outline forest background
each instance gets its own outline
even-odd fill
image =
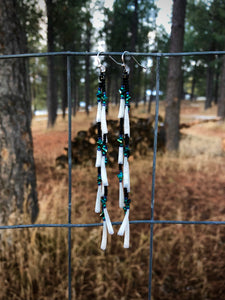
[[[156,22],[159,8],[152,2],[138,1],[138,6],[128,1],[117,1],[109,8],[105,8],[101,1],[88,1],[80,3],[76,1],[76,4],[57,1],[57,4],[53,2],[49,17],[52,21],[51,38],[49,47],[55,51],[102,51],[124,51],[120,49],[129,49],[126,51],[149,52],[169,52],[169,34],[164,27]],[[216,1],[187,1],[184,43],[183,52],[196,51],[210,51],[223,50],[224,38],[223,25],[223,4]],[[219,76],[222,64],[221,57],[207,56],[203,57],[184,58],[182,63],[183,77],[183,84],[182,91],[186,98],[191,99],[198,97],[206,97],[206,108],[211,106],[212,100],[217,104],[218,96]],[[88,113],[88,106],[95,104],[96,73],[98,72],[93,60],[89,59],[88,68],[84,67],[87,62],[78,57],[73,69],[72,75],[77,77],[73,79],[72,97],[75,107],[79,107],[80,102],[85,102],[85,108]],[[34,109],[46,108],[46,93],[47,63],[45,59],[35,59],[30,62],[31,68],[32,96]],[[133,73],[135,84],[132,88],[135,92],[135,102],[145,101],[151,90],[154,90],[155,67],[151,60],[146,61],[142,57],[143,63],[149,67],[145,72],[132,62],[130,67],[135,69]],[[28,43],[30,52],[47,51],[47,44],[42,41],[40,27],[46,19],[44,11],[39,10],[37,5],[36,9],[26,15],[27,21]],[[64,111],[66,106],[66,90],[65,61],[61,58],[57,58],[56,68],[57,106]],[[110,71],[108,90],[112,103],[118,103],[117,91],[120,84],[120,69],[107,57],[107,66]],[[161,66],[161,89],[165,98],[167,71],[167,59]],[[96,11],[101,12],[103,17],[96,29],[94,26],[97,22],[93,20]],[[92,91],[91,95],[86,95],[87,91]]]

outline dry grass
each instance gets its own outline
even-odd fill
[[[192,157],[196,159],[198,157],[202,162],[202,159],[206,158],[220,157],[223,155],[223,151],[221,145],[221,138],[216,136],[217,137],[202,136],[190,135],[186,135],[182,137],[180,144],[180,157],[185,158],[183,159]]]
[[[225,264],[224,260],[225,250],[225,226],[154,225],[153,282],[153,300],[224,299]],[[174,158],[159,154],[157,158],[155,205],[155,218],[163,220],[224,220],[225,162],[217,137],[207,136],[197,137],[189,132],[182,140],[180,157]],[[149,226],[143,225],[131,225],[131,248],[127,250],[123,249],[123,240],[115,235],[109,238],[107,250],[104,254],[99,248],[101,237],[101,227],[84,229],[78,228],[72,230],[72,283],[73,299],[79,300],[87,299],[108,300],[129,299],[147,299],[148,289],[149,241]],[[1,241],[0,256],[1,267],[0,272],[0,299],[46,300],[67,299],[67,229],[55,228],[33,229],[6,231]],[[66,170],[55,169],[54,158],[61,153],[67,140],[67,122],[58,119],[56,130],[48,130],[40,123],[34,123],[34,141],[40,209],[37,223],[67,223],[68,174]],[[94,213],[94,205],[96,189],[96,170],[92,166],[76,167],[72,169],[72,223],[99,222],[99,216]],[[131,219],[150,219],[150,210],[152,167],[152,153],[147,158],[131,161]],[[118,187],[117,170],[111,169],[108,173],[110,183],[108,207],[112,221],[122,220],[123,215],[117,204]],[[87,128],[94,119],[94,111],[88,118],[81,112],[73,122],[73,132]],[[144,108],[139,108],[137,115],[145,115]],[[216,125],[217,132],[225,127]]]

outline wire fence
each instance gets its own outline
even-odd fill
[[[71,223],[72,193],[72,150],[71,146],[72,134],[72,129],[71,125],[72,117],[71,83],[71,57],[74,56],[113,56],[122,56],[124,52],[69,52],[55,52],[37,53],[2,55],[1,54],[0,59],[26,58],[37,57],[60,56],[66,56],[67,60],[67,91],[68,113],[68,223],[64,224],[32,224],[8,225],[0,226],[0,230],[32,228],[49,228],[53,227],[68,228],[68,300],[72,300],[72,288],[71,284],[72,280],[71,273],[72,275],[71,258],[71,229],[76,228],[95,227],[102,226],[102,223],[97,223],[75,224]],[[153,156],[152,169],[151,210],[149,213],[150,216],[148,220],[135,220],[128,222],[131,224],[150,224],[149,264],[148,293],[148,300],[151,300],[152,291],[153,251],[153,239],[154,233],[153,229],[155,224],[166,224],[195,225],[225,225],[225,221],[197,221],[165,220],[155,220],[154,217],[155,191],[155,180],[156,168],[157,146],[158,123],[159,105],[160,74],[160,60],[165,57],[190,56],[215,55],[224,55],[225,51],[215,51],[193,52],[171,53],[145,53],[127,52],[126,50],[126,55],[144,57],[151,57],[152,59],[156,59],[156,97],[155,118],[154,137]],[[113,225],[119,225],[123,222],[112,222]]]

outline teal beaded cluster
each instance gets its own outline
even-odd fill
[[[107,197],[105,196],[104,195],[101,199],[101,201],[103,208],[106,208]]]
[[[102,147],[102,154],[105,158],[105,164],[107,164],[108,160],[106,155],[108,151],[108,148],[106,144],[103,144]]]
[[[130,103],[131,97],[128,90],[127,92],[126,89],[124,85],[123,84],[119,90],[120,96],[121,94],[121,99],[124,99],[125,101],[125,106],[128,106],[129,110],[130,108]]]
[[[99,151],[103,150],[102,149],[103,142],[101,137],[99,137],[97,141],[97,150]]]
[[[123,146],[123,136],[121,134],[117,140],[119,142],[120,146]]]
[[[98,185],[101,185],[102,181],[100,173],[99,175],[98,173],[97,180]]]
[[[97,101],[98,103],[101,102],[102,98],[102,92],[100,87],[99,87],[96,95],[97,97]]]
[[[126,98],[126,92],[125,87],[126,86],[122,85],[119,90],[120,95],[121,93],[121,98],[124,99]]]
[[[128,158],[129,158],[130,154],[130,149],[128,145],[125,145],[124,150],[124,156]]]
[[[104,195],[101,199],[102,207],[102,211],[100,215],[101,218],[102,216],[103,221],[105,221],[104,208],[106,208],[107,197],[105,196]]]
[[[109,97],[107,97],[105,92],[102,92],[102,90],[99,86],[96,96],[97,96],[97,103],[101,102],[103,105],[106,105],[108,98]]]
[[[106,144],[103,144],[102,147],[103,155],[104,155],[108,152],[108,148]]]
[[[123,172],[121,170],[117,176],[119,180],[119,182],[122,182],[123,178]]]
[[[128,112],[130,109],[130,104],[131,96],[130,96],[128,91],[126,92],[125,101],[125,106],[128,106]]]
[[[102,96],[102,104],[105,105],[106,105],[108,98],[105,93],[105,91]]]
[[[130,198],[129,200],[127,196],[126,198],[125,196],[124,201],[125,204],[123,208],[125,213],[126,213],[127,210],[130,209],[130,205],[131,201]]]

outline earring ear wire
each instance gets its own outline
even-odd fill
[[[124,51],[122,54],[121,58],[122,62],[123,63],[121,63],[117,61],[110,55],[109,56],[110,59],[116,63],[116,64],[121,66],[125,68],[126,71],[128,71],[128,68],[125,62],[125,57],[126,53],[128,55],[130,54],[129,51]],[[131,56],[131,57],[138,65],[139,66],[144,69],[147,70],[147,67],[146,67],[139,63],[137,59],[132,55]]]
[[[99,51],[97,54],[96,58],[98,63],[97,67],[100,69],[100,72],[105,72],[106,70],[105,66],[101,64],[101,62],[99,56],[102,52],[103,51]]]
[[[147,70],[147,67],[146,67],[139,63],[137,59],[133,56],[131,56],[134,61],[142,68],[146,70]]]
[[[109,58],[118,65],[123,66],[123,64],[119,62],[118,62],[110,55],[109,54]]]
[[[129,54],[129,51],[124,51],[121,57],[122,62],[122,66],[126,68],[125,59],[124,58],[126,53]]]
[[[109,56],[110,59],[118,65],[119,65],[125,69],[125,71],[129,73],[129,71],[128,67],[125,63],[124,58],[124,54],[123,52],[121,59],[122,59],[122,63],[121,63],[117,61],[110,55]],[[128,53],[130,52],[126,51],[124,52],[128,52]]]

